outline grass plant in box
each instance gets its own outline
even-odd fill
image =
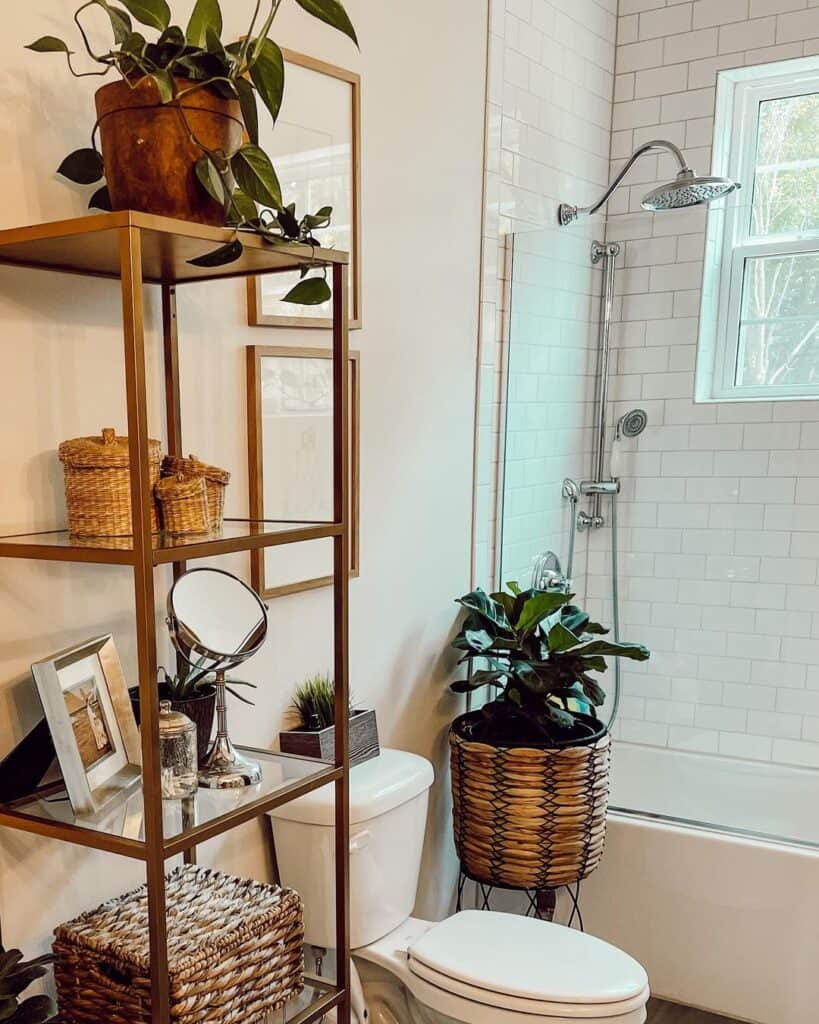
[[[330,761],[335,757],[335,683],[328,673],[320,673],[307,679],[297,688],[293,703],[293,711],[300,723],[296,728],[280,733],[280,747],[283,752]],[[375,711],[349,707],[350,753],[351,764],[358,764],[377,756],[380,752]]]

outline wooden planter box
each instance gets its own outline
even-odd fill
[[[302,727],[280,733],[280,747],[282,752],[333,762],[335,755],[335,727],[331,726],[320,730],[312,730]],[[379,755],[380,751],[375,710],[355,709],[351,714],[349,726],[350,732],[350,760],[352,766],[371,759]]]

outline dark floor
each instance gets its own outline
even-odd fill
[[[699,1010],[651,999],[648,1006],[647,1024],[737,1024],[727,1018]]]

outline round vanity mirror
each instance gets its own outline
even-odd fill
[[[265,640],[267,629],[267,609],[256,593],[238,578],[224,571],[210,568],[200,568],[185,572],[175,583],[168,597],[168,621],[174,642],[187,662],[197,667],[232,668],[256,653]]]
[[[224,789],[258,784],[261,780],[261,769],[259,764],[244,757],[235,749],[228,735],[225,673],[249,658],[260,649],[266,637],[268,624],[267,608],[255,591],[230,573],[210,568],[188,570],[176,580],[167,598],[167,622],[172,642],[189,666],[214,673],[216,691],[217,733],[199,773],[199,784],[207,788]]]

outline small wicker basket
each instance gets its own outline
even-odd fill
[[[604,849],[609,788],[610,738],[607,732],[591,744],[556,748],[507,748],[471,741],[462,736],[464,722],[472,717],[468,714],[456,720],[450,733],[454,833],[457,853],[466,874],[483,883],[531,890],[557,888],[584,879],[599,865]]]
[[[160,506],[162,525],[165,532],[175,536],[181,536],[207,533],[210,529],[210,520],[205,481],[202,477],[189,477],[179,474],[175,476],[164,477],[156,484],[155,493]]]
[[[170,979],[171,1020],[176,1024],[260,1024],[276,1010],[300,994],[304,987],[303,934],[303,904],[295,891],[228,876],[196,866],[184,866],[167,877],[168,964]],[[60,1024],[148,1024],[152,1021],[147,887],[143,887],[109,902],[56,929],[54,948]]]
[[[163,461],[162,468],[162,476],[175,476],[182,475],[188,478],[201,478],[205,480],[210,523],[210,528],[214,530],[221,528],[223,522],[225,491],[230,479],[230,473],[218,467],[203,463],[195,455],[190,455],[186,458],[167,455]]]
[[[63,442],[59,447],[59,457],[64,465],[65,494],[68,513],[68,526],[71,534],[80,537],[113,537],[130,536],[133,532],[132,517],[129,443],[127,437],[118,437],[114,429],[106,428],[100,436],[77,438]],[[160,473],[161,447],[159,440],[149,440],[149,480],[152,494]],[[152,532],[158,532],[159,524],[156,506],[152,500],[151,511]]]

